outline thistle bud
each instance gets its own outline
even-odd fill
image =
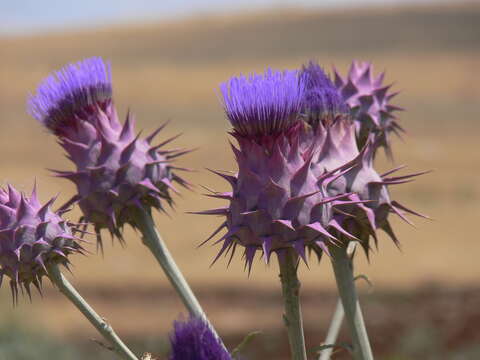
[[[354,61],[351,66],[348,74],[344,79],[335,69],[335,85],[339,90],[344,100],[349,105],[356,128],[356,137],[359,148],[363,148],[370,137],[375,148],[382,146],[391,158],[390,136],[393,133],[399,136],[405,131],[398,123],[394,112],[403,110],[403,109],[390,103],[391,99],[396,96],[399,92],[389,92],[391,85],[383,86],[384,72],[374,78],[373,69],[371,63]]]
[[[316,138],[318,150],[313,159],[313,170],[316,176],[322,176],[322,172],[334,172],[336,176],[335,180],[330,182],[327,187],[327,194],[337,199],[332,202],[333,218],[339,224],[359,241],[368,255],[370,247],[369,240],[372,236],[376,242],[376,230],[380,228],[387,232],[397,245],[398,241],[388,221],[388,215],[395,212],[403,219],[409,222],[403,212],[424,216],[407,208],[390,198],[388,186],[409,182],[414,177],[423,173],[407,175],[398,177],[388,177],[392,171],[380,176],[374,168],[373,164],[376,142],[371,139],[367,140],[361,150],[358,149],[356,141],[356,129],[358,122],[350,117],[341,95],[318,64],[311,62],[302,68],[302,77],[309,86],[304,98],[304,119],[306,123],[304,137]],[[320,109],[325,109],[320,112],[309,109]],[[307,94],[321,94],[316,96]]]
[[[18,288],[25,289],[29,297],[31,296],[30,287],[32,283],[40,292],[42,277],[47,275],[46,265],[57,264],[68,266],[69,262],[68,255],[75,253],[82,253],[83,249],[72,232],[77,230],[74,224],[68,222],[61,217],[61,213],[52,211],[51,206],[56,198],[53,198],[42,206],[38,200],[35,186],[29,198],[9,185],[7,189],[0,189],[0,283],[4,276],[10,278],[10,285],[14,302],[18,300]]]

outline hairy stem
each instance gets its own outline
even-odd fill
[[[70,283],[63,275],[57,265],[48,265],[47,268],[48,273],[51,280],[56,286],[80,311],[100,333],[112,346],[112,350],[118,354],[120,358],[127,360],[139,360],[133,353],[122,341],[117,335],[109,324],[95,312],[91,306],[87,303]]]
[[[331,248],[332,262],[338,289],[353,342],[354,349],[353,353],[355,360],[374,360],[362,314],[355,286],[352,263],[348,255],[346,246],[338,247],[333,245]]]
[[[279,257],[280,279],[281,280],[284,303],[284,321],[287,329],[290,347],[293,360],[307,360],[306,352],[303,325],[299,295],[300,288],[301,284],[297,276],[297,270],[298,258],[293,251],[290,249],[286,251],[285,257]]]

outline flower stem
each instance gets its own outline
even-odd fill
[[[341,299],[339,299],[336,306],[335,311],[330,324],[326,338],[324,344],[328,345],[332,345],[336,343],[343,321],[345,314]],[[332,347],[324,349],[320,353],[319,360],[330,360],[331,355],[333,351]]]
[[[297,268],[298,258],[293,251],[289,249],[286,251],[285,256],[279,257],[280,279],[281,280],[284,303],[285,310],[284,317],[284,322],[287,328],[289,341],[293,360],[307,360],[304,336],[303,323],[301,312],[300,299],[299,301],[300,282],[297,276]]]
[[[213,327],[210,323],[200,304],[174,260],[166,245],[155,226],[152,216],[146,209],[138,210],[135,214],[136,225],[142,233],[144,245],[148,247],[162,268],[164,272],[190,314],[192,316],[201,318],[208,323],[212,331],[223,345],[220,338],[216,333]]]
[[[47,266],[49,277],[56,286],[80,311],[100,333],[112,346],[112,350],[118,354],[122,359],[129,360],[139,360],[133,353],[122,341],[117,335],[109,324],[94,311],[91,307],[81,296],[65,277],[64,277],[57,264],[52,264]]]
[[[345,312],[342,303],[341,298],[337,302],[333,317],[332,318],[327,334],[324,344],[329,345],[334,345],[336,342],[345,316]],[[350,258],[352,268],[353,270],[353,255],[356,247],[358,243],[351,240],[347,248],[347,253]],[[334,349],[335,348],[331,347],[325,349],[321,351],[318,360],[330,360],[331,355]]]
[[[333,245],[331,248],[332,262],[338,289],[352,337],[354,349],[353,350],[354,359],[359,360],[373,360],[373,356],[361,310],[355,286],[351,259],[348,255],[346,246],[338,247]]]

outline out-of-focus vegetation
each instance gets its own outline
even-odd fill
[[[376,356],[378,360],[409,360],[414,359],[437,360],[472,360],[480,358],[480,335],[477,324],[480,319],[480,290],[473,288],[454,291],[433,286],[408,292],[398,291],[363,293],[364,312],[369,315],[366,321],[371,334]],[[113,354],[96,343],[93,339],[102,340],[93,331],[89,337],[85,332],[60,334],[54,337],[43,328],[34,323],[21,322],[6,319],[0,328],[0,360],[29,360],[33,359],[66,360],[88,359],[111,360],[115,358]],[[282,306],[276,300],[275,294],[257,289],[257,294],[263,301],[256,301],[256,309],[249,308],[248,325],[249,332],[255,329],[261,330],[261,334],[257,335],[242,352],[246,359],[252,360],[273,359],[287,359],[288,347],[283,329],[279,326],[263,327],[254,318],[265,312],[272,317],[281,312]],[[306,290],[303,295],[303,306],[306,313],[306,326],[307,346],[313,359],[313,349],[320,344],[314,340],[323,338],[331,315],[329,311],[335,306],[336,296],[331,292]],[[132,349],[139,354],[146,351],[154,354],[161,359],[166,359],[168,353],[167,334],[159,331],[146,331],[132,319],[132,331],[137,325],[141,336],[132,332],[124,335]],[[218,292],[215,302],[209,297],[207,304],[213,304],[222,309],[248,307],[251,292],[233,291]],[[234,348],[246,334],[246,330],[226,331],[224,340],[229,348]],[[148,294],[154,297],[164,304],[172,301],[174,294],[167,295],[161,291],[153,291]],[[333,359],[346,360],[351,358],[345,350],[339,350]],[[348,343],[349,336],[344,326],[338,343]],[[114,303],[119,294],[112,292],[103,299],[109,303]],[[136,305],[142,307],[146,301],[145,294],[139,294]],[[79,315],[75,322],[84,320]]]
[[[60,339],[55,340],[50,336],[41,332],[36,329],[30,329],[23,327],[17,322],[13,321],[9,322],[4,320],[0,329],[0,359],[4,360],[13,359],[19,360],[42,359],[63,359],[80,360],[81,358],[77,349],[64,343]]]
[[[9,321],[3,321],[0,327],[0,360],[28,360],[37,359],[60,360],[82,360],[86,359],[109,360],[117,359],[115,355],[97,341],[80,338],[61,339],[52,337],[49,333],[33,324],[21,324],[13,319]],[[149,348],[157,354],[166,354],[168,346],[167,347],[166,339],[153,337],[145,337],[136,341],[131,339],[131,348],[138,353],[142,355],[142,349]]]

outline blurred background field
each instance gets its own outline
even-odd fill
[[[402,91],[394,103],[408,109],[399,116],[408,133],[403,141],[394,140],[395,165],[406,164],[411,172],[432,168],[434,172],[393,190],[393,196],[412,208],[431,215],[433,221],[415,220],[417,229],[395,220],[396,231],[402,243],[401,253],[382,233],[379,252],[373,254],[370,265],[361,253],[357,258],[357,272],[367,274],[375,284],[372,294],[362,284],[366,321],[379,359],[480,359],[480,278],[478,222],[480,218],[480,154],[478,150],[480,83],[480,5],[453,1],[438,4],[322,9],[266,9],[255,12],[206,15],[147,24],[106,26],[73,31],[0,36],[0,179],[3,184],[10,182],[27,191],[36,177],[44,200],[59,191],[59,204],[73,195],[74,187],[62,180],[52,178],[46,168],[63,169],[71,167],[53,138],[25,112],[27,93],[33,92],[41,79],[68,62],[98,54],[112,61],[115,99],[121,117],[130,108],[136,116],[138,128],[149,132],[165,120],[173,120],[162,135],[166,138],[183,131],[176,145],[200,148],[178,162],[199,170],[188,177],[193,183],[225,191],[228,186],[204,168],[235,170],[217,90],[219,83],[236,74],[260,71],[269,66],[276,68],[296,68],[309,59],[318,59],[329,71],[333,63],[344,74],[352,59],[373,61],[376,71],[387,70],[387,82],[394,82],[394,89]],[[280,290],[275,267],[257,261],[249,279],[239,258],[226,270],[225,260],[208,269],[217,248],[208,246],[196,248],[215,228],[220,220],[185,214],[186,211],[212,208],[220,203],[202,196],[201,186],[194,192],[184,192],[170,218],[157,215],[156,220],[173,254],[229,346],[233,347],[251,330],[264,332],[252,344],[248,359],[287,359],[286,336],[282,328]],[[138,351],[150,351],[164,356],[170,323],[184,311],[158,267],[133,231],[127,230],[127,248],[107,242],[104,256],[94,253],[91,257],[75,257],[72,280],[86,297]],[[35,295],[31,305],[26,300],[13,310],[7,285],[0,289],[0,359],[111,359],[111,355],[89,340],[98,336],[86,321],[47,283],[43,299]],[[322,341],[335,304],[335,288],[328,261],[301,270],[307,342],[311,349]],[[382,156],[376,168],[383,171],[395,166]],[[69,216],[75,220],[79,213],[75,210]],[[349,358],[343,352],[336,359]]]

